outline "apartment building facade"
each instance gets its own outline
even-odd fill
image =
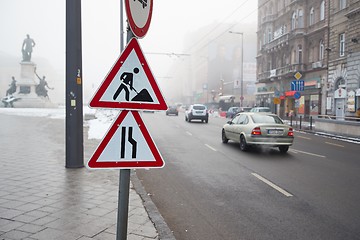
[[[359,84],[360,79],[359,60],[360,52],[356,27],[359,22],[359,0],[320,0],[316,1],[304,0],[258,0],[258,23],[257,84],[256,104],[262,106],[269,106],[283,118],[291,111],[306,117],[313,115],[335,115],[341,117],[354,115],[356,108],[360,106],[360,95]]]

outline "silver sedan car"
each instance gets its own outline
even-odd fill
[[[248,150],[249,146],[254,145],[261,146],[278,147],[281,153],[286,153],[291,145],[293,144],[294,138],[293,128],[291,126],[284,124],[282,120],[275,114],[271,114],[248,112],[244,112],[242,113],[238,113],[232,120],[227,122],[223,127],[222,132],[222,142],[226,143],[230,140],[240,143],[240,149],[244,151]]]

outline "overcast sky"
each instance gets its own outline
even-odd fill
[[[234,26],[234,30],[241,28],[241,23],[248,22],[255,22],[257,18],[257,0],[223,0],[219,1],[197,0],[155,0],[151,24],[147,35],[139,41],[144,53],[183,53],[187,51],[183,46],[184,35],[212,23],[239,23]],[[65,64],[65,0],[0,0],[0,22],[1,36],[0,53],[13,55],[21,60],[21,47],[23,39],[29,34],[37,42],[33,54],[33,61],[38,57],[47,59],[56,70],[63,72]],[[85,88],[94,87],[94,92],[102,81],[120,54],[120,0],[82,0],[83,77]],[[147,59],[155,77],[166,76],[170,64],[172,60],[163,55],[146,55]],[[161,79],[157,79],[160,86]]]

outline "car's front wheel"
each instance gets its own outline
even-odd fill
[[[286,153],[288,151],[289,147],[290,146],[279,146],[279,149],[281,153]]]
[[[224,128],[222,131],[222,143],[228,143],[229,139],[227,139]]]
[[[240,137],[240,150],[242,151],[246,151],[248,150],[248,146],[245,138],[242,134]]]

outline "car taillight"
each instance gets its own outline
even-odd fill
[[[294,128],[289,128],[288,135],[289,136],[294,136],[293,129]]]
[[[261,135],[261,131],[260,127],[256,127],[252,130],[251,135]]]

